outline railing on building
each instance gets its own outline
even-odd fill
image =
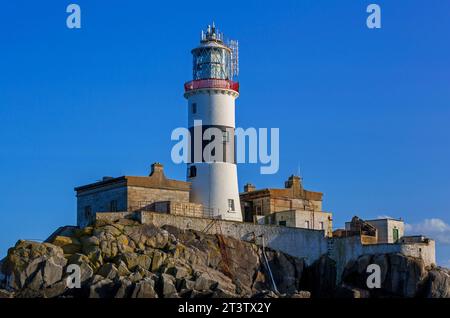
[[[219,79],[204,79],[200,80],[195,80],[188,82],[184,84],[185,92],[187,92],[198,89],[212,88],[223,89],[227,89],[239,92],[239,84],[240,83],[229,80]]]

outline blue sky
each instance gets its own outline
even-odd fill
[[[47,1],[34,2],[12,1],[2,3],[0,11],[0,165],[2,172],[0,187],[0,257],[19,239],[44,239],[58,226],[75,223],[75,186],[95,181],[106,175],[147,175],[151,162],[163,162],[167,176],[183,180],[186,167],[173,164],[170,157],[172,129],[186,125],[186,102],[183,97],[183,83],[191,78],[191,48],[197,45],[201,29],[214,20],[229,38],[238,39],[240,44],[240,72],[241,95],[237,102],[237,125],[241,127],[280,127],[280,172],[275,175],[259,175],[259,165],[239,165],[239,186],[249,181],[260,187],[281,187],[288,176],[300,169],[306,189],[324,192],[324,209],[334,212],[335,226],[341,226],[355,214],[368,219],[383,215],[404,218],[412,231],[425,232],[438,238],[437,256],[440,264],[450,265],[450,168],[449,126],[450,112],[450,2],[434,0],[362,1],[229,1],[225,2],[199,1],[164,2],[136,1]],[[82,11],[82,30],[69,30],[65,24],[65,8],[70,3],[80,4]],[[366,26],[366,6],[373,2],[382,6],[382,29],[370,31]]]

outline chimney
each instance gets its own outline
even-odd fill
[[[285,188],[288,189],[292,189],[293,191],[294,196],[301,196],[303,189],[301,179],[299,176],[291,175],[285,183]]]
[[[163,169],[163,165],[160,163],[156,162],[151,165],[151,172],[149,176],[160,175],[164,175]]]
[[[244,184],[244,192],[251,192],[256,190],[256,188],[253,184],[249,183],[248,182],[245,186]]]

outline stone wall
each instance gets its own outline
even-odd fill
[[[189,202],[189,191],[172,190],[168,189],[147,188],[143,187],[129,186],[128,189],[128,210],[136,210],[145,207],[146,203],[148,204],[159,201],[170,201]]]
[[[207,217],[204,212],[205,210],[202,204],[193,203],[189,202],[169,201],[162,201],[160,202],[156,202],[152,205],[152,209],[147,211],[162,213],[167,213],[172,215],[176,215],[192,217]]]
[[[91,223],[95,217],[95,213],[100,212],[107,212],[111,211],[111,201],[117,201],[117,211],[128,211],[127,190],[126,186],[120,186],[118,187],[104,188],[100,190],[91,190],[77,195],[77,226],[84,227]],[[85,213],[88,206],[92,212],[90,216]]]
[[[294,227],[308,229],[320,230],[324,230],[326,236],[332,236],[332,214],[324,212],[317,212],[301,210],[290,210],[288,211],[284,211],[276,212],[266,216],[266,220],[262,223],[276,225],[284,225],[290,227]]]

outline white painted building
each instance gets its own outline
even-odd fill
[[[227,220],[242,221],[242,215],[238,188],[237,169],[234,152],[235,144],[235,100],[239,95],[239,84],[232,79],[237,73],[237,42],[224,43],[222,34],[212,24],[202,35],[200,45],[192,50],[193,58],[193,80],[185,84],[185,97],[188,101],[188,123],[191,134],[191,141],[190,145],[191,159],[188,168],[187,180],[191,183],[191,202],[202,204],[205,209],[205,217],[216,217]],[[219,142],[219,146],[212,150],[213,141]],[[207,138],[210,140],[202,140],[202,135]]]
[[[377,243],[381,244],[388,243],[395,243],[404,236],[404,221],[400,219],[384,218],[383,219],[365,220],[363,221],[375,227],[377,234]],[[350,230],[351,226],[351,222],[346,222],[345,227],[346,225],[346,230]]]

